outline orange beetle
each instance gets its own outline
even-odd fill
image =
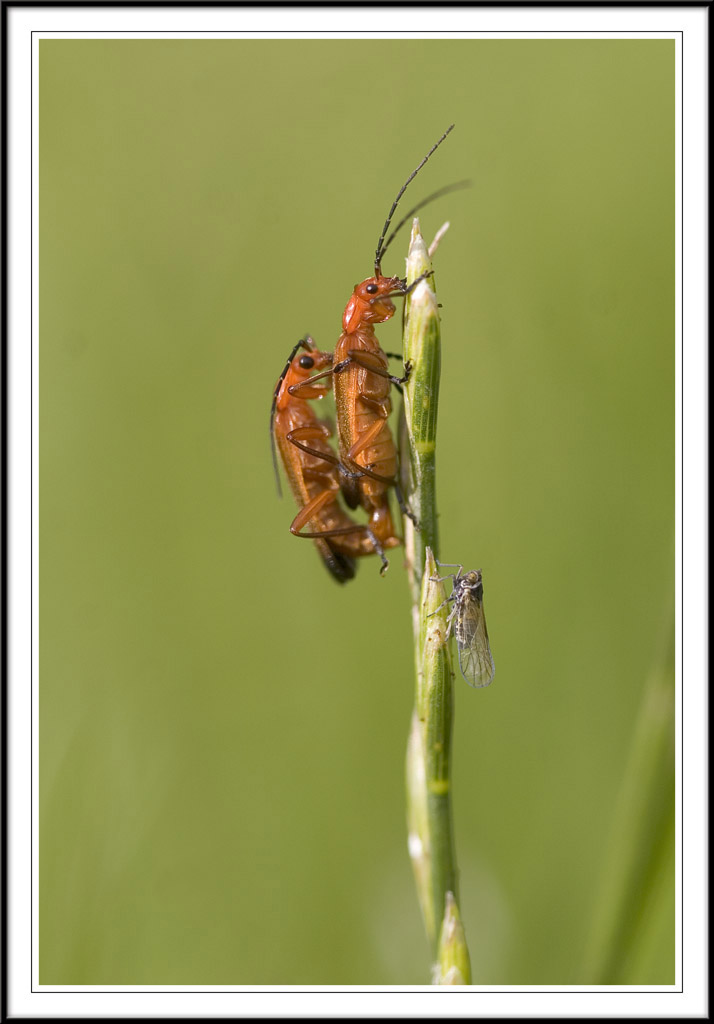
[[[385,251],[399,229],[418,209],[439,196],[469,183],[461,182],[441,189],[424,200],[403,218],[385,243],[385,238],[398,203],[408,185],[455,126],[451,125],[425,156],[400,189],[392,205],[376,249],[373,276],[356,285],[343,313],[343,331],[337,343],[331,368],[288,387],[291,394],[303,394],[318,380],[333,374],[339,444],[339,460],[343,468],[342,489],[347,503],[352,509],[360,506],[368,513],[371,527],[379,543],[385,547],[399,543],[389,505],[389,488],[393,486],[403,513],[415,519],[404,501],[397,479],[398,461],[397,450],[388,421],[392,408],[390,393],[392,384],[399,386],[409,378],[410,365],[406,364],[404,376],[398,377],[389,373],[389,355],[383,351],[375,333],[375,325],[389,320],[395,313],[394,296],[404,296],[424,278],[418,278],[408,289],[405,280],[397,276],[388,277],[382,274],[381,263]]]
[[[312,538],[327,569],[338,582],[343,583],[355,576],[355,557],[377,553],[381,557],[383,573],[388,564],[383,550],[399,543],[397,539],[380,541],[372,524],[356,524],[338,502],[342,476],[349,479],[330,446],[331,427],[315,415],[309,400],[320,399],[329,392],[331,383],[317,384],[308,379],[313,372],[332,365],[333,353],[320,351],[309,335],[295,345],[275,388],[270,418],[271,442],[278,486],[279,480],[276,452],[280,455],[291,489],[300,509],[289,528],[295,536]],[[292,386],[305,383],[299,397],[291,393]]]

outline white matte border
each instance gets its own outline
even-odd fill
[[[281,33],[269,32],[273,15],[269,8],[115,8],[7,7],[8,84],[9,504],[8,896],[7,1005],[9,1017],[116,1016],[528,1016],[705,1016],[707,975],[706,786],[706,404],[706,299],[707,7],[666,7],[280,8]],[[37,168],[31,165],[30,146],[37,155],[37,113],[31,109],[31,55],[39,37],[106,34],[168,36],[187,33],[207,38],[229,34],[277,38],[387,36],[416,38],[480,36],[545,37],[674,35],[679,32],[678,59],[684,85],[683,149],[677,148],[677,223],[683,231],[682,249],[678,248],[677,379],[677,510],[677,593],[678,751],[683,759],[682,827],[677,819],[677,865],[686,883],[676,899],[683,918],[683,960],[676,971],[684,989],[578,988],[433,989],[429,988],[162,988],[132,990],[89,988],[39,989],[31,956],[31,891],[37,852],[29,840],[37,794],[30,789],[30,693],[36,691],[30,661],[37,667],[37,429],[30,435],[31,411],[37,417],[37,320],[37,247],[31,233],[30,214]],[[685,670],[686,698],[682,709],[682,656]],[[363,26],[379,20],[378,32],[366,33]],[[682,259],[686,276],[683,297],[680,286]],[[30,351],[35,351],[32,381]]]

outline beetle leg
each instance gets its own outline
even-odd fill
[[[403,355],[389,352],[385,352],[385,354],[388,358],[398,360],[403,360]],[[396,380],[391,380],[399,394],[403,394],[403,389],[400,382],[399,384]],[[412,367],[410,360],[404,365],[406,374],[410,375]]]
[[[421,531],[421,525],[417,517],[407,505],[399,483],[396,480],[394,484],[395,494],[402,514],[411,520],[416,530]]]
[[[319,493],[305,506],[296,515],[290,527],[290,532],[296,536],[309,539],[323,539],[355,533],[363,533],[367,535],[372,543],[374,551],[379,555],[382,565],[380,571],[381,575],[385,572],[389,564],[384,554],[383,548],[376,536],[369,526],[365,524],[356,524],[349,526],[317,531],[303,531],[302,527],[315,518],[326,504],[335,499],[336,491],[329,488]]]
[[[285,434],[285,439],[304,452],[338,467],[341,475],[347,478],[358,478],[363,475],[363,471],[349,471],[334,454],[313,448],[302,442],[313,439],[329,438],[332,432],[328,425],[322,421],[322,427],[299,427]]]
[[[395,485],[395,478],[382,475],[375,472],[367,466],[363,466],[356,461],[356,456],[371,446],[376,440],[386,424],[386,419],[377,419],[373,423],[350,448],[346,457],[355,467],[359,474],[391,485]]]
[[[386,418],[380,418],[375,420],[372,424],[354,443],[348,451],[347,456],[350,460],[354,462],[357,456],[372,445],[373,445],[387,423]]]
[[[354,464],[357,468],[357,471],[349,475],[351,476],[358,477],[365,476],[367,477],[389,485],[394,485],[395,478],[378,474],[368,467],[364,467],[355,462]]]
[[[374,353],[370,353],[363,350],[349,350],[348,355],[351,362],[370,372],[374,373],[387,379],[393,384],[398,385],[405,383],[409,378],[411,370],[411,363],[405,364],[405,375],[402,377],[397,377],[391,374],[377,361],[377,365],[369,361],[372,355],[376,361],[379,357]],[[335,372],[339,372],[335,366]],[[343,364],[336,364],[340,366]]]
[[[392,408],[391,401],[389,397],[378,399],[360,393],[359,398],[362,403],[370,409],[377,413],[382,421],[386,421],[391,413]]]
[[[297,514],[290,526],[290,532],[297,536],[314,538],[315,537],[326,537],[338,533],[350,532],[351,528],[328,531],[320,531],[305,533],[301,533],[302,527],[317,517],[324,506],[335,500],[337,493],[337,488],[326,488],[309,501]]]
[[[312,427],[299,427],[286,433],[285,438],[296,447],[310,455],[335,465],[339,465],[339,459],[330,453],[313,448],[303,442],[309,440],[326,439],[331,436],[331,432],[325,423],[321,428],[316,426]]]
[[[380,300],[406,296],[420,283],[434,274],[433,269],[425,272],[417,278],[407,287],[402,290],[399,290],[380,296]]]
[[[294,395],[299,394],[301,398],[314,398],[321,397],[327,393],[332,387],[331,383],[320,387],[313,387],[314,382],[328,377],[332,377],[334,370],[330,368],[304,380],[292,385],[287,389],[289,394]]]
[[[366,533],[372,542],[375,551],[380,557],[382,564],[380,570],[380,575],[384,575],[387,569],[389,564],[382,547],[374,533],[368,526],[365,526]]]

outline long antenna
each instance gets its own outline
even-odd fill
[[[379,239],[375,255],[375,276],[381,276],[381,260],[383,253],[382,245],[385,237],[390,225],[392,217],[395,211],[401,197],[410,183],[435,151],[453,129],[455,126],[453,123],[433,146],[415,169],[409,176],[400,189],[393,203]]]
[[[290,368],[292,361],[300,348],[303,347],[307,348],[306,339],[301,339],[293,348],[288,358],[284,368],[277,382],[271,406],[270,419],[270,437],[272,457],[278,496],[282,498],[282,493],[273,426],[279,393],[283,382]]]
[[[380,255],[380,260],[399,231],[404,225],[414,214],[433,201],[447,194],[457,190],[471,187],[473,183],[470,179],[467,179],[445,186],[431,194],[425,198],[407,213],[392,231],[389,237],[382,247]]]

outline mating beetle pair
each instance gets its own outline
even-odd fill
[[[389,320],[395,312],[394,297],[407,295],[422,278],[407,287],[405,279],[382,275],[381,263],[385,252],[398,230],[417,209],[449,189],[440,190],[408,213],[384,242],[399,201],[411,181],[453,128],[453,124],[439,139],[402,186],[394,200],[376,247],[373,276],[356,285],[344,311],[341,335],[333,352],[320,351],[308,335],[294,347],[276,386],[271,409],[271,441],[277,475],[277,451],[300,509],[290,528],[295,535],[312,538],[328,570],[341,584],[355,575],[355,557],[376,553],[382,561],[382,573],[388,565],[384,551],[399,544],[389,504],[389,488],[394,489],[403,513],[415,519],[406,506],[397,480],[398,462],[397,450],[388,420],[392,408],[390,392],[408,379],[409,365],[400,378],[389,373],[389,355],[383,351],[375,333],[375,325]],[[309,402],[323,397],[333,389],[337,413],[338,455],[330,448],[331,427],[316,415]],[[363,508],[368,522],[358,524],[338,502],[340,492],[349,509]]]

